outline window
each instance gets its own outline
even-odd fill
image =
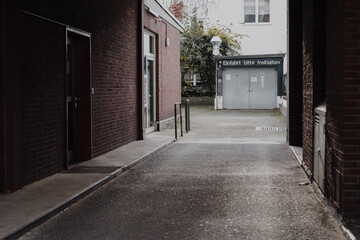
[[[244,0],[244,22],[247,23],[266,23],[270,22],[270,0]]]
[[[254,23],[256,18],[255,19],[256,9],[256,5],[255,1],[257,0],[245,0],[244,5],[245,19],[245,23]]]
[[[270,22],[270,0],[258,0],[258,22]]]
[[[152,54],[156,53],[154,51],[154,40],[155,40],[153,36],[146,34],[144,34],[144,53],[148,53]]]

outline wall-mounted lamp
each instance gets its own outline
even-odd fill
[[[219,38],[221,37],[215,36],[211,39],[211,42],[213,46],[213,55],[218,56],[220,53],[219,48],[222,42],[223,41]]]

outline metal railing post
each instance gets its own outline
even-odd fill
[[[181,137],[183,137],[183,130],[182,115],[182,104],[181,103],[179,104],[180,110],[180,123],[181,133]]]
[[[190,130],[190,103],[189,99],[187,99],[185,105],[185,124],[186,132],[187,134]]]
[[[175,102],[174,107],[174,113],[175,127],[175,140],[177,140],[177,116],[176,105],[177,105]]]
[[[174,104],[174,112],[175,128],[175,140],[177,140],[177,105],[179,105],[180,117],[180,123],[181,133],[181,137],[183,137],[183,131],[182,114],[182,106],[181,102],[178,102]]]

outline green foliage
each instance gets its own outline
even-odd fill
[[[185,97],[199,97],[204,96],[202,87],[197,86],[193,86],[191,82],[186,80],[182,86],[182,96]]]
[[[184,13],[183,24],[186,26],[181,40],[181,50],[180,54],[182,79],[182,94],[185,96],[213,96],[215,93],[215,63],[212,52],[213,48],[210,41],[213,36],[219,36],[222,41],[220,48],[220,52],[222,56],[239,55],[240,45],[239,39],[240,39],[244,36],[240,34],[232,33],[229,28],[222,25],[213,26],[205,30],[202,25],[199,24],[196,17],[196,9],[194,9],[191,15]],[[189,78],[196,73],[199,73],[201,78],[202,83],[198,86],[192,86]]]

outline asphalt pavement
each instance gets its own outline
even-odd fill
[[[21,239],[346,239],[342,228],[327,206],[319,199],[303,170],[299,165],[293,153],[286,144],[285,118],[276,111],[233,111],[229,110],[214,111],[210,108],[193,108],[191,112],[191,131],[178,141],[136,165],[132,165],[128,170],[36,228],[24,235]],[[174,131],[169,129],[159,133],[154,133],[152,137],[170,134]]]

